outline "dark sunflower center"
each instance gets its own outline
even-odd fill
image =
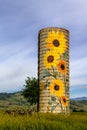
[[[58,40],[56,38],[53,42],[53,45],[56,47],[58,47],[60,44]]]
[[[50,55],[50,57],[49,55],[47,59],[48,63],[50,63],[54,61],[54,56]]]
[[[61,69],[64,70],[65,68],[64,64],[61,64]]]
[[[66,99],[63,99],[64,103],[66,103]]]
[[[55,85],[54,88],[57,92],[60,88],[59,85]]]

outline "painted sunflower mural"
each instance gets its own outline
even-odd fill
[[[53,95],[58,96],[62,96],[64,93],[64,86],[63,82],[59,79],[54,79],[50,85],[51,86],[48,86],[50,90],[50,93]]]
[[[53,51],[47,51],[45,55],[44,56],[44,66],[47,68],[51,68],[53,65],[53,67],[56,66],[57,62],[57,59],[59,59],[59,55]]]
[[[65,53],[66,47],[67,49],[66,40],[64,36],[63,32],[58,31],[54,32],[56,31],[52,31],[48,33],[48,38],[47,36],[46,42],[46,44],[47,42],[46,47],[52,50],[55,50],[57,53],[62,54],[64,51]]]
[[[65,30],[67,29],[59,28],[44,28],[39,31],[38,48],[38,74],[40,91],[39,100],[39,111],[41,112],[45,112],[62,113],[69,113],[69,31]]]
[[[60,60],[57,65],[58,71],[63,74],[66,74],[67,70],[66,72],[66,61],[62,60]]]

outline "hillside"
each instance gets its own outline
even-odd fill
[[[70,99],[73,100],[78,101],[87,100],[87,97],[77,97],[75,98]]]
[[[86,111],[87,111],[87,100],[71,100],[70,103],[70,107],[72,111],[76,112],[81,111],[81,112]]]
[[[5,108],[18,107],[28,107],[29,105],[29,104],[24,98],[21,94],[21,92],[16,92],[14,93],[0,93],[0,108]]]
[[[21,94],[21,92],[17,92],[13,93],[0,93],[0,109],[14,108],[15,106],[15,108],[20,107],[24,108],[29,107],[30,107],[30,105],[24,98]],[[82,98],[75,98],[70,100],[70,107],[71,111],[87,111],[87,100],[83,100],[87,98],[85,97],[86,98],[81,97]]]

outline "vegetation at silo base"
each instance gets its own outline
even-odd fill
[[[29,78],[26,80],[25,87],[22,92],[8,93],[0,93],[0,130],[87,130],[87,100],[85,101],[70,101],[71,113],[67,115],[68,114],[62,114],[44,113],[37,113],[37,105],[36,103],[38,102],[38,87],[37,80],[34,78],[31,79]],[[32,93],[31,91],[31,87],[35,88],[35,94],[32,90]],[[34,96],[34,98],[36,99],[32,100]],[[31,94],[30,96],[29,94],[31,92]],[[37,89],[36,87],[37,85]],[[35,98],[36,96],[37,98]],[[31,105],[32,104],[34,105]],[[73,111],[75,112],[72,112]]]
[[[34,113],[30,115],[29,114],[21,115],[18,114],[14,115],[4,114],[4,111],[0,110],[0,130],[87,130],[87,112],[78,112],[72,113],[69,115],[58,114],[48,113]]]

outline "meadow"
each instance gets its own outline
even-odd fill
[[[4,111],[1,110],[0,113],[0,130],[87,130],[87,112],[73,112],[68,115],[63,114],[59,114],[45,113],[34,113],[31,115],[27,114],[23,115],[17,115],[19,114],[14,115],[4,114]]]

